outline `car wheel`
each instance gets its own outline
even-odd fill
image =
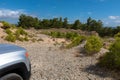
[[[23,78],[19,75],[15,73],[12,73],[8,74],[4,76],[1,78],[0,79],[1,80],[23,80]]]

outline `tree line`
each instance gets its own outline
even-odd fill
[[[80,29],[84,31],[97,31],[95,32],[99,33],[99,35],[103,37],[104,36],[113,36],[119,32],[120,32],[120,26],[114,27],[116,28],[108,27],[103,26],[103,22],[101,20],[97,20],[93,19],[90,17],[87,19],[86,23],[83,23],[79,20],[75,20],[75,21],[74,23],[70,23],[68,22],[68,18],[64,18],[60,17],[60,18],[47,19],[43,19],[41,20],[36,17],[28,16],[24,14],[20,15],[18,23],[18,26],[26,29],[33,28],[38,29],[42,29],[57,28],[61,28],[72,29],[76,29],[74,30]]]

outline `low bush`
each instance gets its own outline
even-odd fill
[[[21,28],[15,29],[17,30],[12,32],[12,28],[9,28],[4,31],[8,34],[7,35],[5,39],[5,40],[9,41],[14,42],[17,40],[22,41],[29,41],[27,32],[26,32]]]
[[[15,33],[21,35],[27,35],[27,32],[24,31],[23,28],[21,28],[21,27],[17,29]]]
[[[116,34],[115,37],[115,38],[119,37],[120,39],[120,32]]]
[[[79,36],[79,34],[74,32],[67,32],[66,33],[64,32],[65,33],[61,32],[53,31],[55,32],[51,31],[53,32],[42,32],[42,33],[53,37],[54,38],[64,38],[72,40],[75,39],[73,38]]]
[[[16,30],[14,34],[15,34],[16,38],[19,39],[20,35],[20,31],[18,30]]]
[[[23,42],[24,40],[24,38],[23,37],[19,37],[16,39]]]
[[[50,35],[51,36],[54,38],[58,38],[60,34],[57,32],[51,32]]]
[[[48,34],[54,38],[64,38],[65,37],[65,33],[57,32],[50,32],[50,34]]]
[[[12,42],[15,42],[16,41],[16,37],[12,34],[8,34],[5,38],[5,40]]]
[[[116,40],[111,46],[109,50],[109,52],[108,52],[103,56],[100,58],[98,64],[103,67],[105,67],[109,69],[118,70],[120,70],[120,38],[117,38]]]
[[[87,40],[87,41],[85,45],[85,50],[87,54],[87,55],[91,55],[95,53],[99,52],[102,47],[103,44],[102,43],[101,39],[97,36],[90,36]]]
[[[69,32],[67,33],[66,34],[66,38],[72,40],[76,37],[80,36],[78,34],[78,33],[73,32]]]
[[[53,31],[55,32],[51,31],[53,32],[42,32],[42,33],[53,37],[54,38],[64,38],[72,41],[71,42],[71,43],[67,45],[66,44],[66,48],[71,48],[79,45],[82,41],[86,39],[86,37],[84,36],[82,36],[75,32],[63,32],[65,33],[61,32],[59,32]]]
[[[2,28],[5,29],[7,29],[11,27],[11,24],[7,22],[4,21],[2,22],[3,26]]]
[[[8,34],[12,34],[12,32],[9,28],[4,31]]]
[[[71,43],[66,46],[66,48],[71,48],[79,45],[83,40],[82,36],[77,36],[76,38],[75,36]]]

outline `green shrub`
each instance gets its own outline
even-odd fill
[[[120,32],[118,32],[115,36],[115,38],[118,37],[120,38]]]
[[[17,39],[20,37],[20,31],[18,30],[17,29],[15,33],[14,33]]]
[[[23,28],[21,28],[21,27],[17,29],[15,33],[21,35],[28,35],[27,32],[24,31]]]
[[[66,38],[71,40],[75,39],[73,38],[79,36],[77,33],[73,32],[67,32],[66,34]]]
[[[28,37],[27,34],[28,36],[27,32],[25,32],[22,28],[18,28],[14,34],[15,34],[17,40],[22,41],[29,41]],[[22,34],[23,37],[21,37]]]
[[[56,38],[65,38],[65,33],[57,32],[57,36],[59,37]]]
[[[17,40],[24,42],[22,41],[29,41],[28,37],[26,36],[24,37],[19,37],[17,38],[16,36]]]
[[[10,31],[13,29],[11,28],[9,28],[4,31],[8,34],[5,38],[5,40],[9,41],[14,42],[17,40],[22,41],[29,41],[27,32],[25,32],[22,28],[18,28],[15,32]]]
[[[98,64],[103,67],[110,68],[108,69],[113,69],[120,70],[120,38],[117,38],[116,40],[111,46],[109,50],[109,52],[107,52],[104,56],[100,58]]]
[[[63,32],[58,32],[54,31],[56,32],[52,32],[48,33],[50,32],[45,32],[43,33],[53,37],[54,38],[64,38],[72,40],[75,39],[73,38],[79,36],[77,33],[73,32],[61,33]]]
[[[83,41],[83,37],[81,36],[77,36],[76,38],[75,36],[71,43],[66,46],[66,48],[71,48],[77,46]]]
[[[51,32],[50,35],[51,36],[54,38],[61,38],[65,35],[63,33],[57,32]]]
[[[23,42],[24,40],[24,38],[23,37],[19,37],[16,39]]]
[[[12,34],[12,32],[9,28],[4,31],[8,34]]]
[[[12,24],[11,25],[11,29],[15,29],[16,27],[16,25]]]
[[[12,42],[15,42],[16,41],[16,37],[12,34],[8,34],[5,38],[5,40]]]
[[[74,37],[72,33],[68,32],[66,34],[66,38],[69,39],[73,38]]]
[[[57,35],[56,32],[51,32],[50,35],[51,36],[54,38],[56,38]]]
[[[85,49],[87,54],[90,55],[95,54],[93,53],[99,52],[102,47],[102,42],[100,38],[96,36],[90,36],[87,41],[85,45]]]
[[[75,39],[73,38],[79,36],[79,34],[75,32],[65,32],[67,33],[63,32],[59,32],[55,31],[49,32],[45,31],[47,32],[42,32],[42,33],[53,37],[54,38],[65,38],[71,40]]]
[[[54,38],[63,38],[71,40],[71,43],[66,46],[66,48],[70,48],[74,47],[78,45],[84,40],[87,38],[84,36],[80,36],[78,33],[74,32],[65,32],[67,33],[63,32],[58,32],[56,31],[52,32],[54,31],[50,32],[42,32],[42,33],[53,37]]]
[[[3,22],[3,27],[1,28],[6,29],[11,27],[11,24],[7,22],[3,21],[2,24]]]

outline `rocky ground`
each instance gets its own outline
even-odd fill
[[[70,49],[65,49],[61,48],[61,45],[59,44],[56,45],[55,42],[58,41],[60,43],[66,40],[62,39],[56,39],[55,41],[49,37],[45,35],[39,34],[36,36],[38,37],[44,40],[45,41],[33,42],[20,42],[12,43],[26,48],[27,49],[30,56],[30,58],[32,66],[32,75],[30,80],[115,80],[118,78],[115,78],[113,74],[107,71],[103,70],[96,66],[95,65],[97,62],[97,58],[103,53],[107,51],[104,49],[101,50],[101,52],[93,56],[89,57],[84,55],[81,50],[82,50],[84,43],[84,42],[80,45],[77,47]],[[1,43],[8,43],[7,41],[1,40]],[[79,54],[80,54],[79,57],[77,57],[75,56]]]

